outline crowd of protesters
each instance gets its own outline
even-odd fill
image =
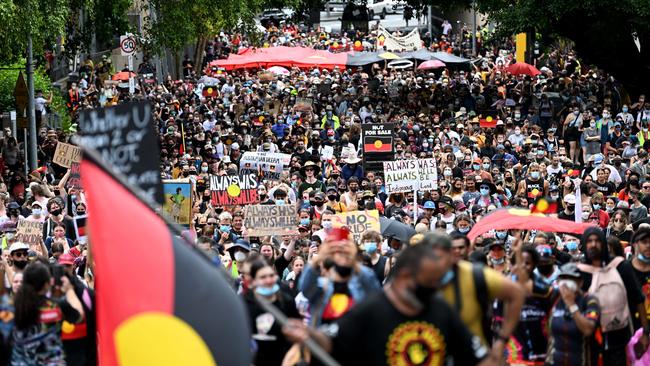
[[[505,70],[515,60],[512,42],[479,44],[480,57],[463,66],[432,71],[396,70],[379,64],[347,69],[292,68],[289,74],[268,76],[263,70],[219,70],[205,65],[250,44],[244,35],[221,33],[205,48],[205,64],[196,66],[188,57],[182,64],[182,78],[150,83],[142,79],[134,96],[118,84],[106,82],[115,71],[109,59],[84,63],[80,78],[67,89],[69,112],[145,99],[153,103],[160,144],[161,179],[191,179],[195,197],[188,238],[217,265],[227,270],[248,309],[255,365],[321,364],[301,345],[309,336],[344,365],[440,365],[450,358],[457,365],[483,364],[542,365],[625,365],[630,358],[641,357],[650,343],[648,319],[650,300],[650,173],[648,164],[650,108],[643,94],[632,97],[605,71],[581,64],[571,51],[556,48],[535,60],[542,73],[536,76],[512,75]],[[10,130],[3,131],[0,224],[3,230],[1,271],[6,283],[0,289],[0,362],[16,365],[96,365],[92,266],[86,269],[87,243],[74,224],[87,213],[83,189],[66,184],[71,173],[52,162],[57,141],[68,141],[70,135],[43,126],[38,137],[40,169],[24,176],[22,150]],[[262,180],[257,190],[261,204],[297,206],[297,235],[252,237],[244,225],[244,207],[214,205],[210,190],[210,175],[238,175],[241,156],[249,150],[291,154],[290,164],[278,180]],[[395,122],[393,159],[436,158],[438,173],[437,188],[426,192],[386,193],[383,173],[364,166],[361,124]],[[582,235],[540,231],[494,230],[470,242],[467,235],[475,224],[491,212],[504,207],[531,208],[541,197],[557,204],[557,218],[594,224]],[[372,48],[376,38],[358,33],[339,35],[282,24],[265,32],[264,44],[327,48],[336,43]],[[355,242],[345,229],[331,227],[334,215],[355,210],[378,210],[380,215],[416,229],[417,234],[406,240],[369,229]],[[31,246],[16,240],[15,229],[20,218],[44,223],[42,242]],[[423,37],[428,48],[461,53],[447,27],[440,38]],[[292,320],[284,327],[257,302],[265,297]],[[206,72],[219,81],[207,96],[201,78]],[[140,75],[155,73],[146,60],[139,67]],[[325,146],[333,147],[333,158],[321,158]],[[270,100],[281,106],[273,111],[265,108]],[[340,159],[342,149],[355,152]],[[296,102],[310,99],[308,109]]]

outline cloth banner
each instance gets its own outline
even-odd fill
[[[378,28],[378,40],[383,36],[383,47],[379,41],[378,44],[378,50],[395,51],[399,52],[404,51],[414,51],[422,48],[422,42],[417,28],[414,29],[406,35],[402,36],[396,36],[387,31],[381,24]]]
[[[240,160],[240,174],[249,174],[253,173],[261,175],[264,179],[279,180],[284,167],[289,165],[291,158],[291,154],[261,152],[245,152]]]

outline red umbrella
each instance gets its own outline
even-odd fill
[[[524,62],[517,62],[506,67],[506,71],[512,74],[517,75],[523,74],[530,76],[535,76],[541,74],[541,73],[535,66],[528,64]]]
[[[417,68],[419,70],[425,70],[441,68],[446,66],[444,62],[437,60],[429,60],[420,64]]]
[[[128,81],[130,77],[136,77],[136,73],[132,72],[131,72],[121,71],[123,72],[119,72],[114,75],[113,74],[112,80],[115,80]]]

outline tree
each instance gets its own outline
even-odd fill
[[[647,20],[650,15],[650,0],[586,0],[578,1],[556,0],[519,0],[515,2],[503,0],[475,0],[477,10],[487,15],[491,21],[496,22],[498,31],[502,34],[512,34],[520,32],[537,32],[552,38],[564,38],[572,40],[575,44],[575,48],[582,60],[605,70],[623,83],[627,90],[636,93],[643,93],[650,83],[650,24]],[[471,8],[473,1],[466,0],[441,1],[437,0],[408,0],[409,4],[416,6],[433,5],[448,9],[454,7]],[[637,33],[641,48],[640,52],[636,47],[632,35],[633,31]]]
[[[42,54],[44,49],[51,48],[63,34],[69,13],[68,1],[64,0],[0,0],[0,45],[0,64],[5,64],[17,61],[23,57],[27,48],[28,38],[31,35],[33,41],[34,55]]]

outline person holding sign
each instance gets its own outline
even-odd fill
[[[48,250],[48,252],[51,251],[52,245],[54,243],[58,243],[62,244],[65,253],[67,253],[74,245],[73,241],[66,236],[66,226],[62,223],[57,223],[54,228],[52,236],[48,236],[45,241],[45,245]]]

